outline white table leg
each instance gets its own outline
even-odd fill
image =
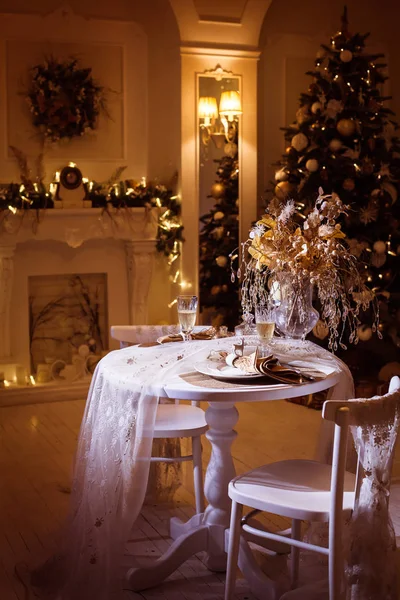
[[[203,515],[196,515],[185,524],[176,518],[171,520],[171,537],[175,540],[167,553],[158,559],[149,567],[140,567],[130,569],[127,574],[127,581],[130,589],[137,591],[158,585],[192,555],[202,551],[207,551],[206,565],[212,570],[219,571],[226,571],[225,530],[229,525],[230,515],[230,502],[227,492],[229,481],[236,475],[231,454],[231,445],[237,434],[233,429],[238,419],[238,413],[233,403],[211,403],[206,412],[206,419],[210,428],[206,435],[212,446],[211,456],[206,473],[205,488],[205,494],[209,503]]]
[[[233,403],[210,402],[206,414],[206,420],[209,426],[206,436],[211,443],[211,457],[207,468],[205,480],[205,494],[208,504],[204,514],[204,519],[203,523],[209,525],[210,537],[206,564],[211,570],[220,571],[226,571],[226,557],[224,540],[225,530],[229,526],[231,507],[231,503],[227,493],[229,483],[236,473],[231,453],[231,445],[237,434],[233,429],[238,420],[238,411]]]

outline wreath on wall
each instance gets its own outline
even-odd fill
[[[40,64],[35,66],[30,69],[31,80],[26,97],[32,117],[33,126],[38,129],[45,140],[53,143],[82,136],[95,130],[100,113],[106,109],[104,89],[92,78],[92,68],[81,68],[75,58],[63,61],[50,57]]]

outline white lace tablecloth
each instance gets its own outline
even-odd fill
[[[212,349],[231,349],[234,337],[203,342],[175,343],[152,347],[131,347],[111,353],[101,360],[94,374],[80,431],[75,467],[69,519],[64,533],[62,549],[58,557],[52,557],[45,566],[32,574],[32,582],[47,594],[43,597],[61,600],[108,600],[120,598],[124,575],[121,566],[124,548],[143,502],[148,474],[154,424],[158,399],[166,394],[163,389],[180,373],[191,372],[196,362],[206,358]],[[274,348],[274,353],[288,360],[299,359],[308,361],[314,365],[332,364],[340,376],[329,397],[344,400],[353,396],[352,378],[346,366],[331,354],[310,342],[300,343],[278,343]],[[321,456],[326,454],[329,447],[329,434],[324,431],[320,448]]]

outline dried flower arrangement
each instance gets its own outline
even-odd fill
[[[313,285],[317,293],[321,307],[321,319],[329,330],[329,348],[335,350],[340,346],[345,348],[342,338],[347,324],[349,328],[349,343],[358,343],[357,328],[360,322],[359,312],[372,306],[374,315],[373,331],[377,331],[378,317],[378,309],[374,294],[365,284],[357,266],[357,260],[351,253],[343,241],[345,236],[337,220],[342,214],[347,215],[348,209],[336,194],[324,195],[321,187],[314,208],[300,224],[294,202],[290,201],[283,205],[277,198],[271,201],[265,214],[250,231],[250,239],[244,244],[243,261],[242,305],[245,312],[250,313],[258,302],[267,302],[272,281],[284,274],[290,279],[295,293]]]

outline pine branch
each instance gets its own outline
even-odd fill
[[[28,191],[32,191],[34,188],[31,179],[31,172],[29,168],[28,163],[27,155],[20,150],[14,146],[10,145],[9,148],[13,153],[18,165],[20,173],[20,177],[22,182]]]

